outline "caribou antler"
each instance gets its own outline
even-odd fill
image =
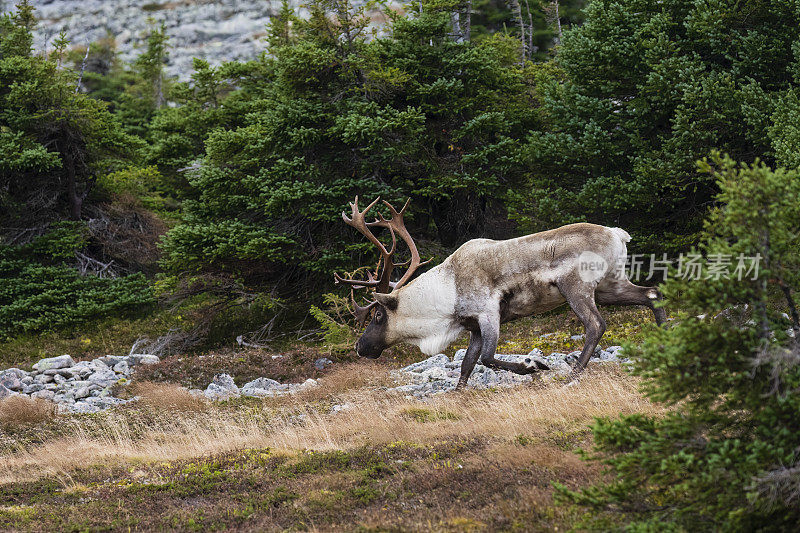
[[[378,265],[376,274],[367,271],[367,280],[346,278],[334,273],[336,283],[341,283],[349,285],[354,289],[361,288],[374,288],[375,292],[385,293],[403,286],[413,275],[417,269],[430,261],[421,262],[418,250],[404,223],[404,214],[410,203],[410,198],[399,212],[388,202],[382,201],[389,209],[392,216],[388,221],[381,214],[372,222],[366,222],[366,215],[380,200],[379,196],[361,212],[358,207],[358,195],[354,201],[350,203],[351,215],[348,219],[346,212],[341,213],[343,220],[361,233],[378,248],[381,256]],[[398,234],[408,247],[411,254],[411,259],[403,263],[394,263],[393,259],[396,251]],[[386,246],[373,234],[370,228],[375,226],[389,229],[392,241],[391,248],[387,250]],[[351,290],[351,297],[356,316],[359,321],[363,322],[376,302],[371,303],[365,307],[357,306]],[[390,278],[394,268],[400,266],[408,266],[408,270],[403,275],[399,281],[393,283]]]
[[[359,306],[356,301],[353,289],[351,289],[351,301],[353,308],[353,313],[356,319],[359,326],[363,326],[366,322],[369,316],[370,311],[376,306],[378,302],[374,301],[370,302],[367,306]]]
[[[350,219],[344,211],[341,216],[345,222],[360,232],[372,243],[377,247],[381,255],[379,266],[380,276],[367,272],[368,280],[349,279],[335,274],[336,282],[350,285],[355,288],[375,288],[376,292],[385,293],[392,289],[399,288],[407,282],[418,268],[430,261],[421,262],[418,250],[404,223],[404,214],[410,202],[410,198],[399,212],[388,202],[382,201],[389,209],[392,215],[391,219],[387,220],[380,213],[374,222],[366,222],[366,215],[376,204],[381,198],[377,198],[361,212],[358,207],[358,195],[354,201],[350,203],[351,211]],[[411,260],[406,263],[394,263],[393,259],[397,246],[397,234],[405,242],[411,252]],[[376,237],[369,228],[375,226],[389,229],[392,240],[391,248],[387,250],[386,246]],[[390,282],[391,274],[395,267],[402,266],[409,265],[408,269],[398,282]]]

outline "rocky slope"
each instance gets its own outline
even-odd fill
[[[186,80],[191,73],[192,59],[196,57],[203,58],[215,65],[228,60],[241,60],[255,57],[265,49],[265,28],[270,16],[280,8],[280,0],[238,0],[234,1],[195,0],[33,0],[40,23],[35,32],[35,46],[37,50],[53,47],[52,43],[62,29],[74,45],[81,45],[111,36],[115,39],[123,61],[130,61],[139,53],[148,24],[148,18],[164,22],[170,39],[170,55],[167,72]],[[0,0],[0,8],[11,9],[12,0]]]
[[[127,356],[108,355],[89,361],[75,362],[70,355],[47,358],[37,362],[30,371],[14,368],[0,371],[0,400],[16,394],[52,401],[64,412],[91,413],[106,409],[129,401],[114,396],[115,388],[128,385],[136,366],[159,363],[159,357],[147,354],[132,354]],[[444,354],[436,355],[393,372],[393,376],[399,385],[388,390],[411,397],[424,398],[455,389],[465,349],[456,351],[452,361]],[[239,387],[231,376],[223,373],[217,375],[205,390],[191,389],[190,393],[212,400],[226,400],[242,396],[255,397],[271,397],[291,394],[319,385],[315,379],[309,379],[302,383],[284,384],[266,377],[258,378]],[[534,359],[550,369],[536,374],[536,378],[559,379],[567,375],[581,352],[544,354],[536,348],[527,355],[496,355],[500,359],[531,364]],[[512,387],[534,380],[532,375],[521,376],[505,371],[496,371],[477,363],[468,385],[474,388],[497,388]],[[612,346],[604,350],[597,349],[592,362],[626,363],[627,359],[620,356],[622,347]],[[326,358],[319,358],[314,365],[320,369],[334,363]]]

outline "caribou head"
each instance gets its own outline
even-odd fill
[[[378,197],[361,212],[358,206],[358,195],[350,204],[352,216],[348,217],[346,212],[342,213],[343,221],[361,233],[379,250],[380,257],[375,274],[368,270],[366,280],[347,278],[335,275],[336,282],[351,285],[351,302],[353,306],[353,312],[359,325],[364,325],[369,319],[369,324],[356,344],[356,351],[360,356],[377,359],[386,348],[406,339],[393,325],[393,318],[398,309],[398,299],[395,293],[403,287],[418,269],[430,261],[421,262],[417,247],[405,226],[404,215],[411,199],[398,212],[390,203],[382,201],[392,215],[388,220],[379,213],[374,221],[366,222],[366,214],[380,201]],[[411,257],[407,263],[395,263],[394,258],[397,251],[398,237],[408,246]],[[357,303],[353,289],[374,289],[374,299],[363,307]],[[392,244],[389,248],[372,233],[371,227],[389,229]],[[390,281],[395,267],[409,267],[397,282]]]

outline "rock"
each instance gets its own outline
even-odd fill
[[[0,400],[7,398],[15,394],[15,393],[8,388],[1,384],[0,385]]]
[[[623,348],[622,346],[618,346],[614,345],[616,346],[610,346],[604,351],[608,352],[618,358],[622,356]]]
[[[22,391],[23,394],[31,395],[32,394],[46,389],[45,384],[36,383],[32,384],[24,387]]]
[[[206,397],[212,400],[226,400],[232,398],[240,397],[240,392],[233,379],[230,375],[222,373],[215,376],[211,384],[206,389],[204,393]]]
[[[543,352],[539,349],[538,348],[534,348],[534,349],[530,351],[527,355],[529,356],[527,357],[544,357],[544,356]]]
[[[85,386],[83,387],[76,389],[78,390],[73,391],[72,396],[75,400],[79,400],[87,397],[90,396],[91,392],[89,388]]]
[[[128,365],[132,367],[138,365],[149,365],[156,364],[160,362],[160,358],[158,356],[149,354],[133,354],[126,357],[126,361]]]
[[[41,390],[43,391],[38,391],[31,394],[31,398],[37,398],[45,400],[53,401],[55,396],[55,392],[48,390]]]
[[[72,379],[75,375],[72,370],[72,368],[61,368],[59,369],[49,369],[42,372],[42,375],[55,377],[59,376],[66,379]]]
[[[584,339],[584,334],[576,334],[578,335],[574,335],[570,336],[570,339],[574,341],[576,341]]]
[[[55,374],[52,376],[54,382],[59,385],[62,385],[68,381],[68,379],[63,376],[59,374]]]
[[[274,360],[284,358],[284,356],[282,355],[274,355],[270,357]]]
[[[314,379],[307,379],[301,384],[296,388],[300,389],[304,389],[316,387],[319,385],[318,381]]]
[[[428,381],[440,380],[444,380],[448,378],[448,373],[444,368],[440,367],[432,367],[420,373],[421,378]]]
[[[127,403],[127,401],[119,398],[109,397],[90,397],[85,399],[85,403],[99,408],[100,409],[107,409],[115,406],[120,405]]]
[[[615,361],[618,359],[615,353],[610,352],[606,350],[602,350],[598,355],[597,358],[601,361]]]
[[[106,355],[95,360],[101,362],[107,366],[112,367],[121,362],[126,360],[127,356]]]
[[[456,361],[462,361],[466,353],[466,349],[460,349],[455,352],[453,359],[454,363]]]
[[[42,359],[32,366],[34,369],[40,372],[51,369],[56,369],[72,367],[75,363],[70,355],[60,355],[62,356]]]
[[[262,377],[247,383],[240,390],[241,395],[248,397],[259,397],[274,396],[285,393],[287,386],[281,384],[277,381],[267,378]]]
[[[333,364],[333,361],[327,358],[319,358],[315,361],[314,365],[316,369],[321,370],[325,369],[328,366]]]
[[[89,382],[94,383],[102,387],[105,387],[113,384],[119,379],[112,369],[106,367],[105,371],[98,371],[90,375],[87,379]]]
[[[39,384],[44,384],[53,382],[54,380],[52,375],[48,375],[40,374],[33,378],[34,383]]]
[[[24,386],[21,378],[26,376],[22,374],[22,371],[18,371],[18,369],[13,368],[0,373],[0,385],[1,385],[12,391],[21,391]]]
[[[443,354],[438,354],[424,360],[407,366],[400,370],[402,372],[423,372],[423,371],[433,367],[442,367],[450,361],[447,356]]]
[[[77,401],[71,406],[70,410],[75,413],[85,413],[83,414],[91,413],[95,413],[101,410],[99,406],[93,405],[87,402],[81,401]]]
[[[113,370],[114,372],[125,375],[126,377],[130,372],[130,368],[127,362],[123,360],[114,365]]]
[[[580,359],[581,351],[575,351],[571,352],[564,357],[564,361],[568,363],[569,364],[573,365]]]

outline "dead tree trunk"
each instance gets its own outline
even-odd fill
[[[526,25],[522,13],[521,6],[518,0],[508,0],[508,4],[515,18],[520,29],[520,38],[522,46],[521,53],[521,63],[524,63],[528,57],[528,46],[526,36]]]

